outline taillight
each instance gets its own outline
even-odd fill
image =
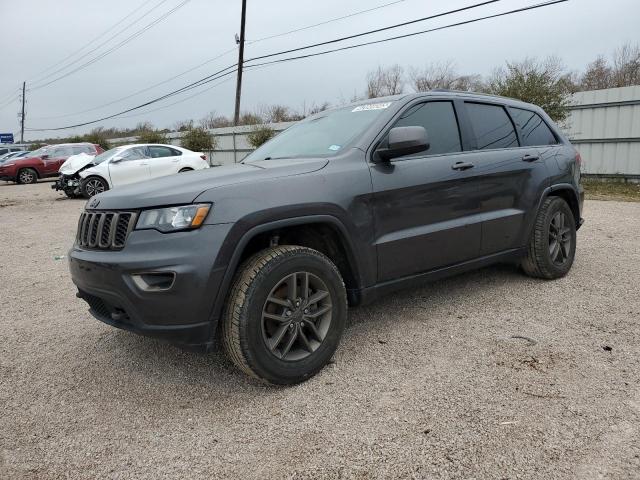
[[[580,153],[576,150],[575,160],[578,167],[581,168],[582,164],[582,159]]]
[[[204,160],[205,161],[207,160],[206,155],[202,154],[204,155],[200,155],[200,158]]]

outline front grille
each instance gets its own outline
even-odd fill
[[[133,212],[97,212],[83,212],[79,220],[76,241],[79,246],[87,248],[108,249],[120,249],[124,247],[128,236],[135,225],[137,215]]]

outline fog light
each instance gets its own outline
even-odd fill
[[[172,288],[175,281],[176,276],[175,272],[146,272],[144,273],[132,274],[131,277],[136,286],[141,290],[151,292],[168,290]]]

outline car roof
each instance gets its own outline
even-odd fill
[[[402,100],[410,101],[414,99],[429,97],[431,96],[457,98],[475,100],[480,102],[485,101],[493,101],[511,106],[532,109],[540,109],[536,105],[521,101],[513,98],[484,93],[444,89],[436,89],[428,91],[393,95],[360,100],[350,103],[346,106],[355,106],[376,103],[392,102]]]

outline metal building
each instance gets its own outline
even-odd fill
[[[583,173],[606,177],[616,177],[640,179],[640,86],[617,88],[580,92],[572,96],[571,114],[566,122],[565,131],[580,153],[583,160]]]

